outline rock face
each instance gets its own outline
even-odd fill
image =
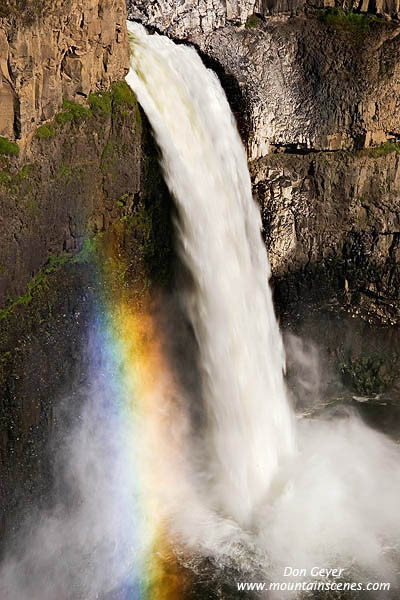
[[[243,25],[254,15],[265,17],[278,14],[291,15],[303,14],[316,9],[335,7],[340,7],[346,10],[352,9],[361,13],[369,12],[389,18],[398,19],[400,15],[400,9],[398,0],[378,0],[372,3],[368,0],[357,0],[353,4],[346,0],[273,0],[127,0],[128,18],[139,21],[146,25],[154,27],[158,30],[177,38],[189,38],[192,34],[207,33],[230,24]]]
[[[317,152],[304,155],[283,153],[271,154],[250,164],[255,195],[261,207],[263,231],[273,272],[273,284],[277,308],[284,328],[317,345],[319,355],[325,356],[323,371],[332,373],[332,381],[325,380],[336,387],[339,382],[359,394],[370,394],[396,389],[400,384],[400,338],[399,334],[400,302],[400,154],[396,145],[357,152]],[[289,347],[289,373],[291,368]]]
[[[75,253],[81,250],[83,243],[92,236],[107,229],[130,209],[141,185],[141,127],[136,99],[122,81],[110,91],[98,96],[98,100],[105,103],[103,110],[71,104],[72,110],[58,113],[56,119],[40,129],[27,147],[20,151],[19,157],[0,157],[0,225],[3,233],[0,243],[0,302],[3,307],[7,299],[23,295],[29,282],[51,257],[57,257],[65,253]],[[121,90],[128,95],[126,104],[118,105]],[[135,132],[135,123],[139,130]]]
[[[245,113],[249,157],[252,161],[277,149],[327,151],[345,149],[352,150],[381,144],[388,140],[400,140],[400,28],[392,22],[359,16],[354,21],[342,15],[313,14],[308,17],[270,17],[265,20],[256,19],[241,27],[254,9],[253,2],[230,3],[206,4],[154,2],[149,3],[128,3],[130,15],[174,37],[183,37],[195,44],[222,78],[235,79],[237,86],[238,111],[241,119]],[[230,99],[235,105],[235,97]]]
[[[193,36],[192,39],[204,53],[218,64],[225,75],[236,78],[248,120],[248,146],[250,160],[255,159],[277,149],[285,149],[292,151],[354,149],[380,144],[388,139],[400,139],[400,30],[390,25],[378,23],[369,31],[361,33],[337,30],[316,18],[307,19],[294,17],[288,20],[271,19],[252,29],[224,28],[204,36]]]
[[[109,86],[111,82],[123,79],[128,66],[128,48],[125,23],[126,13],[124,0],[79,0],[72,3],[68,0],[57,0],[47,4],[40,15],[28,13],[31,17],[27,23],[27,14],[10,11],[0,21],[0,136],[22,138],[35,129],[38,123],[52,118],[61,106],[63,97],[77,100],[86,98],[90,92]]]
[[[159,30],[177,38],[184,38],[194,33],[205,33],[224,26],[229,22],[241,24],[245,23],[249,15],[253,12],[254,0],[177,0],[127,0],[128,18],[139,21],[146,25],[155,27]]]
[[[135,97],[122,80],[127,70],[129,53],[125,23],[126,9],[124,0],[25,0],[17,3],[5,1],[0,7],[0,137],[0,155],[0,403],[0,546],[12,535],[13,523],[18,523],[33,503],[49,501],[53,467],[50,446],[59,428],[66,432],[69,420],[78,416],[80,399],[76,391],[87,379],[87,337],[102,292],[92,244],[127,228],[126,248],[137,243],[124,267],[143,279],[144,262],[142,214],[140,231],[135,231],[132,214],[137,214],[145,195],[144,175],[150,158],[146,155],[147,135]],[[67,410],[61,413],[60,396],[68,399]]]
[[[79,414],[79,390],[87,378],[88,359],[87,340],[102,290],[99,283],[93,245],[111,232],[129,225],[129,219],[143,198],[143,178],[145,155],[145,136],[134,95],[126,95],[124,103],[116,93],[125,84],[119,84],[109,96],[111,103],[104,108],[58,125],[52,137],[34,138],[29,145],[29,163],[24,156],[9,158],[0,156],[0,225],[2,232],[0,247],[0,490],[0,537],[10,532],[12,522],[40,498],[48,498],[52,469],[49,445],[57,430],[66,431],[68,420]],[[141,268],[141,236],[132,230],[128,235],[138,244],[134,264],[137,273]],[[60,414],[59,398],[67,398],[68,408]]]
[[[265,238],[277,286],[285,285],[287,294],[286,305],[294,307],[298,301],[338,305],[339,302],[350,310],[362,315],[366,321],[388,325],[397,323],[400,311],[400,154],[394,150],[385,156],[375,157],[366,152],[352,153],[318,153],[301,156],[286,154],[274,154],[251,164],[254,189],[261,206]]]

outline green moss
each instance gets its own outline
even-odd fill
[[[74,118],[72,112],[61,112],[55,115],[55,121],[58,125],[63,126],[68,122],[70,122],[74,120]]]
[[[108,91],[107,91],[90,94],[88,99],[88,103],[92,112],[97,115],[103,116],[111,114],[112,110],[112,94]]]
[[[0,136],[0,154],[10,156],[15,156],[19,154],[19,148],[17,144],[11,141],[4,137]]]
[[[398,141],[397,143],[388,141],[383,144],[379,146],[366,149],[366,153],[370,156],[377,158],[385,156],[394,152],[400,153],[400,144]]]
[[[110,114],[115,121],[110,140],[106,143],[101,158],[101,166],[103,171],[107,171],[113,167],[118,154],[126,151],[118,142],[118,136],[121,128],[126,126],[119,110],[126,109],[130,116],[130,120],[135,120],[135,110],[139,111],[135,96],[125,82],[114,83],[109,91],[91,95],[88,100],[89,106],[84,106],[67,100],[63,101],[63,109],[52,121],[39,127],[36,133],[38,141],[61,133],[61,128],[64,124],[69,122],[73,125],[81,120],[87,121],[82,128],[82,133],[98,134],[101,128],[108,131],[105,123],[95,119],[87,118],[99,111],[103,114],[110,109],[119,111]],[[21,210],[25,210],[26,214],[32,219],[41,206],[40,197],[40,184],[39,177],[41,165],[25,165],[17,173],[12,158],[6,156],[0,159],[0,184],[13,193],[4,195]],[[61,140],[69,145],[68,150],[60,157],[55,157],[51,164],[51,175],[55,180],[59,177],[71,178],[79,175],[81,167],[73,165],[74,159],[75,135],[72,127],[68,127],[63,133]],[[0,313],[0,318],[3,319],[18,306],[30,303],[33,297],[46,288],[46,278],[55,266],[51,260],[29,284],[26,293],[19,298],[10,299],[6,307]],[[131,213],[131,202],[122,195],[115,201],[122,210],[116,211],[121,217]],[[89,261],[93,253],[86,242],[81,253],[70,259],[79,262]],[[87,157],[88,164],[92,169],[92,162],[96,157]],[[36,176],[29,179],[33,171]],[[124,221],[128,226],[128,218]],[[43,302],[41,296],[38,301]],[[61,162],[64,158],[65,164]],[[96,159],[96,169],[98,164]],[[32,191],[28,191],[30,186]],[[63,257],[63,261],[68,259]]]
[[[2,170],[4,171],[0,171],[0,185],[6,187],[7,187],[10,185],[11,181],[11,176],[8,170]]]
[[[381,393],[387,390],[394,382],[396,378],[387,356],[382,356],[382,354],[366,356],[360,357],[356,360],[341,361],[340,365],[340,369],[345,383],[353,388],[357,393],[364,394],[370,394]]]
[[[45,125],[39,126],[36,132],[35,136],[39,139],[47,139],[54,138],[56,135],[56,130],[54,126],[55,125],[49,124]]]
[[[340,8],[329,8],[320,12],[319,15],[320,20],[332,28],[336,30],[346,31],[355,34],[366,33],[370,31],[371,25],[379,20],[375,15],[356,13],[351,11],[347,12]]]
[[[79,253],[71,258],[71,262],[74,264],[88,264],[92,262],[95,258],[97,254],[99,244],[104,237],[104,233],[101,232],[90,238],[85,238],[82,248]]]
[[[134,206],[135,194],[129,193],[128,192],[123,194],[117,199],[117,206],[121,208],[125,208],[126,210],[130,211],[133,206]]]
[[[121,195],[118,201],[118,203],[121,203],[121,205],[125,206],[129,201],[131,198],[131,194],[129,193],[123,193],[125,194]]]
[[[72,168],[62,163],[59,170],[59,175],[64,178],[69,178],[72,173]]]
[[[26,180],[30,173],[33,166],[27,164],[22,167],[19,171],[13,173],[7,168],[0,171],[0,185],[9,189],[11,193],[15,193],[18,191],[18,187]]]
[[[29,304],[35,295],[39,292],[48,287],[48,275],[57,271],[68,259],[67,255],[60,257],[51,257],[45,267],[41,269],[37,275],[29,282],[26,294],[11,301],[7,307],[0,311],[0,320],[4,319],[19,306]]]
[[[343,155],[352,158],[357,158],[365,156],[369,157],[376,158],[384,157],[395,152],[400,154],[400,142],[388,141],[376,147],[363,148],[359,150],[353,151],[343,151]]]
[[[115,107],[126,106],[132,108],[137,105],[137,101],[136,96],[129,86],[125,81],[114,82],[111,86],[112,98]]]
[[[74,120],[79,120],[91,116],[90,110],[82,104],[63,98],[63,108],[73,115]]]
[[[11,359],[12,355],[11,351],[6,351],[8,352],[3,353],[0,358],[0,362],[2,362],[7,361],[10,357]]]
[[[71,121],[78,122],[82,120],[86,119],[92,116],[91,110],[83,105],[70,100],[64,98],[62,108],[63,106],[63,111],[57,114],[55,117],[56,122],[60,125],[65,125],[66,122]]]
[[[112,84],[110,90],[96,92],[89,95],[86,107],[82,104],[64,98],[61,111],[55,115],[53,121],[45,124],[38,127],[35,135],[37,139],[51,139],[57,135],[57,131],[68,123],[77,123],[89,119],[94,116],[105,118],[112,115],[113,111],[118,111],[119,114],[126,115],[130,114],[129,109],[135,108],[136,120],[137,127],[141,127],[141,116],[139,106],[135,95],[125,81],[121,81]]]
[[[49,258],[47,263],[28,284],[26,294],[14,299],[8,298],[8,305],[4,309],[0,311],[0,321],[8,317],[17,307],[28,304],[37,296],[42,292],[46,292],[49,288],[50,284],[49,280],[49,276],[59,271],[66,263],[77,264],[86,264],[93,260],[98,247],[99,240],[102,238],[103,234],[101,233],[90,239],[85,240],[83,245],[81,251],[74,255],[70,254],[66,254],[59,256]]]
[[[14,178],[14,183],[20,183],[26,179],[29,175],[31,173],[32,165],[28,164],[23,166],[21,170],[20,170],[13,176]]]
[[[110,141],[108,141],[103,151],[101,158],[101,168],[104,173],[106,173],[110,171],[115,163],[116,155],[115,149],[113,143]]]
[[[142,124],[142,120],[139,105],[136,96],[129,86],[124,80],[119,82],[113,83],[111,87],[112,93],[113,108],[121,114],[127,116],[129,113],[129,109],[135,108],[136,118],[136,124],[139,129]]]
[[[246,29],[252,29],[256,28],[260,26],[262,22],[262,19],[258,16],[255,14],[251,14],[247,19],[245,26]]]

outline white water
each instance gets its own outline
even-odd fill
[[[167,183],[175,198],[179,213],[180,253],[194,279],[193,290],[185,294],[185,303],[200,348],[203,390],[207,414],[205,444],[208,454],[210,489],[222,513],[246,527],[251,525],[254,511],[265,498],[280,462],[294,447],[292,420],[283,377],[285,362],[282,340],[274,312],[268,280],[270,269],[261,236],[261,218],[252,196],[246,156],[224,93],[215,74],[205,68],[194,49],[176,45],[164,36],[148,36],[142,26],[129,23],[133,55],[132,68],[127,78],[149,118],[163,152],[163,164]]]
[[[397,513],[400,500],[400,455],[398,445],[365,425],[356,414],[345,412],[340,418],[299,421],[296,426],[286,395],[283,374],[286,359],[267,281],[270,270],[260,234],[260,218],[252,197],[246,158],[225,95],[215,75],[205,68],[194,49],[173,43],[165,37],[147,34],[142,26],[129,23],[132,50],[131,69],[127,79],[148,116],[162,151],[164,172],[179,211],[180,252],[193,277],[193,290],[185,293],[185,304],[199,344],[206,412],[206,423],[202,461],[207,477],[197,475],[197,485],[188,479],[175,488],[177,508],[171,511],[181,535],[191,547],[218,555],[236,553],[236,559],[243,564],[243,554],[234,543],[247,544],[263,562],[264,575],[282,582],[283,566],[345,568],[345,578],[380,576],[395,584],[399,563],[400,520]]]

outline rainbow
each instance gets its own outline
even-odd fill
[[[176,560],[175,545],[180,543],[172,540],[171,521],[175,508],[171,506],[171,492],[181,479],[184,458],[187,454],[185,446],[188,435],[188,426],[182,410],[181,392],[166,353],[163,332],[152,308],[155,292],[141,290],[137,283],[131,284],[120,276],[126,269],[126,258],[121,252],[118,229],[99,239],[93,254],[96,272],[100,283],[97,304],[96,329],[97,345],[103,357],[103,371],[109,393],[112,397],[111,409],[118,412],[120,426],[125,429],[124,453],[125,469],[131,474],[125,485],[131,487],[135,500],[132,509],[134,516],[132,536],[136,539],[133,545],[132,570],[137,573],[133,597],[157,600],[173,600],[183,598],[190,579]]]

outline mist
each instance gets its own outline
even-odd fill
[[[0,568],[0,597],[9,600],[51,600],[68,598],[85,599],[98,598],[100,594],[112,589],[124,581],[131,581],[135,574],[135,558],[138,554],[140,542],[136,537],[140,513],[137,504],[134,476],[135,463],[132,454],[130,428],[131,424],[124,413],[124,404],[118,376],[119,365],[107,355],[107,346],[105,333],[94,326],[92,338],[88,344],[87,351],[91,358],[89,382],[85,388],[77,390],[84,399],[78,414],[66,415],[74,405],[68,396],[57,401],[58,419],[74,423],[68,432],[61,424],[60,433],[52,443],[54,469],[56,473],[53,492],[55,499],[52,508],[42,511],[35,510],[26,520],[17,534]]]

